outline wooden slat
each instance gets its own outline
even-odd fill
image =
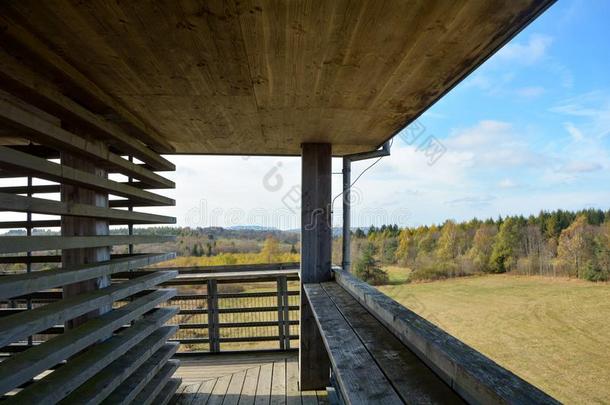
[[[11,170],[12,169],[23,170],[33,176],[52,181],[74,185],[123,197],[132,198],[150,205],[172,206],[175,205],[175,200],[137,188],[114,181],[89,173],[63,165],[51,162],[44,159],[29,155],[4,146],[0,146],[0,167]]]
[[[320,284],[304,284],[304,289],[316,322],[318,326],[344,399],[349,404],[375,403],[380,404],[398,404],[402,402],[370,354],[324,290]]]
[[[298,380],[299,376],[298,371],[298,363],[296,360],[288,359],[286,361],[286,401],[287,405],[300,405],[301,403],[300,397],[301,397],[298,385]]]
[[[127,378],[103,400],[103,403],[117,405],[130,404],[143,391],[146,386],[159,372],[167,363],[170,358],[178,349],[178,344],[172,343],[167,343],[155,352],[145,361]],[[112,367],[116,364],[124,364],[129,367],[124,358],[130,353],[129,352],[120,358],[108,367]],[[90,404],[92,402],[82,401],[79,397],[77,402],[70,403]],[[114,373],[122,373],[121,368],[116,368]],[[89,380],[85,386],[89,388]],[[137,347],[130,351],[139,349]],[[109,373],[108,377],[112,376]]]
[[[218,378],[210,397],[205,405],[222,405],[230,383],[232,375],[230,374]]]
[[[28,251],[35,251],[84,248],[108,246],[133,244],[162,243],[176,240],[175,236],[137,235],[110,235],[108,236],[24,236],[9,236],[1,237],[0,253],[14,253]]]
[[[336,282],[355,298],[403,343],[408,347],[463,398],[468,402],[481,403],[543,403],[554,404],[558,402],[547,394],[497,364],[491,360],[371,286],[358,280],[348,272],[338,269],[334,270]]]
[[[17,275],[5,276],[0,278],[0,299],[5,299],[65,285],[119,272],[128,271],[160,262],[173,259],[176,253],[164,253],[162,254],[150,254],[138,255],[134,257],[119,258],[104,262],[99,262],[92,264],[21,274]]]
[[[101,89],[97,85],[51,50],[41,41],[14,21],[7,20],[0,14],[0,20],[5,28],[2,32],[3,46],[11,46],[11,53],[15,52],[24,55],[29,62],[30,67],[40,72],[46,77],[55,77],[54,83],[61,83],[62,90],[69,92],[71,97],[82,105],[87,106],[93,113],[106,114],[113,117],[116,123],[161,153],[170,153],[175,149],[151,127],[116,101]]]
[[[5,256],[5,255],[0,256],[0,263],[61,263],[61,255],[38,255],[26,256],[22,254],[22,255]],[[135,258],[140,257],[144,254],[137,253],[139,254],[112,254],[111,257],[113,259],[121,259],[129,257]],[[166,253],[166,255],[171,255],[167,257],[174,258],[170,256],[175,254],[173,253]]]
[[[53,124],[22,108],[0,99],[0,122],[11,127],[14,131],[30,140],[87,158],[97,161],[97,166],[115,170],[121,173],[157,187],[175,188],[174,182],[127,160],[109,151],[107,147],[101,146],[99,142],[91,142],[79,136]]]
[[[133,320],[149,311],[172,296],[176,292],[171,290],[159,290],[138,299],[120,308],[110,311],[75,328],[69,330],[55,338],[15,355],[0,363],[0,393],[5,393],[25,382],[98,341],[102,338],[108,336],[114,331]]]
[[[273,364],[273,372],[271,388],[271,396],[270,405],[282,405],[286,404],[286,363],[284,359],[280,361],[275,361]]]
[[[62,224],[60,220],[37,220],[33,221],[0,221],[0,229],[10,229],[31,227],[32,228],[47,228],[58,227]]]
[[[416,356],[393,335],[348,293],[335,282],[322,283],[323,288],[370,353],[405,403],[427,403],[462,404],[463,400]]]
[[[200,386],[199,390],[193,398],[192,404],[206,404],[215,386],[217,379],[215,378],[203,382]]]
[[[237,405],[239,401],[247,370],[243,370],[232,374],[230,383],[224,398],[222,405]]]
[[[168,403],[171,399],[176,391],[180,387],[182,380],[179,378],[170,378],[169,380],[162,389],[154,400],[154,405],[164,405]]]
[[[74,357],[65,365],[34,384],[27,387],[17,394],[6,401],[7,404],[18,404],[29,403],[33,404],[44,403],[55,403],[64,398],[90,378],[117,359],[156,330],[175,313],[175,309],[165,308],[160,308],[152,314],[137,321],[130,327]]]
[[[60,215],[82,217],[100,218],[109,219],[112,224],[122,224],[126,223],[141,224],[148,224],[163,223],[172,224],[176,222],[174,217],[107,208],[97,207],[91,205],[74,203],[70,204],[64,202],[32,197],[21,196],[0,192],[0,210],[20,212],[28,212],[52,215]]]
[[[215,273],[179,275],[174,281],[188,283],[193,281],[214,280],[243,280],[258,279],[263,277],[270,278],[276,278],[282,276],[292,276],[300,274],[297,269],[288,269],[290,270],[256,271],[252,271]]]
[[[260,375],[259,375],[256,393],[255,405],[269,404],[270,400],[272,378],[273,372],[273,363],[261,365]]]
[[[260,366],[256,366],[247,369],[247,372],[245,377],[243,386],[239,401],[239,405],[250,405],[254,404],[256,393],[260,372]]]
[[[205,266],[190,266],[180,267],[179,270],[181,274],[212,273],[242,272],[255,271],[286,270],[297,270],[301,267],[299,262],[286,262],[284,263],[258,264],[236,265]],[[166,267],[159,267],[158,270],[169,269]]]
[[[202,384],[198,382],[193,384],[189,383],[185,383],[176,391],[173,399],[172,400],[172,405],[191,405],[193,402]]]
[[[27,102],[60,118],[64,121],[79,125],[89,132],[96,135],[109,138],[110,142],[122,151],[148,164],[155,170],[175,170],[175,165],[157,154],[113,123],[93,113],[62,94],[52,82],[33,72],[14,58],[3,51],[0,55],[0,77],[3,88]]]
[[[176,276],[171,272],[159,272],[158,274],[154,274],[97,290],[77,295],[17,314],[6,317],[0,318],[0,347],[20,340],[46,329],[89,312],[98,308],[111,305],[116,301],[156,285],[163,281]]]
[[[177,369],[179,365],[179,360],[169,360],[149,382],[135,398],[133,401],[134,404],[143,405],[147,405],[152,403],[170,379],[173,374]],[[115,404],[116,403],[108,400],[107,405]]]
[[[30,187],[26,186],[14,186],[0,187],[0,193],[17,194],[28,194],[28,192],[35,194],[60,193],[60,184],[50,184],[48,185],[34,185]]]

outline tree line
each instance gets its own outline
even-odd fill
[[[429,280],[449,278],[481,273],[512,273],[516,274],[571,277],[593,281],[606,281],[610,279],[610,211],[588,209],[575,212],[560,210],[549,212],[543,211],[534,216],[508,216],[503,218],[482,220],[475,219],[464,222],[449,220],[440,225],[399,228],[395,225],[372,226],[366,232],[360,229],[353,232],[352,250],[355,258],[354,269],[357,274],[368,281],[379,284],[388,281],[381,265],[396,265],[411,268],[410,280]]]

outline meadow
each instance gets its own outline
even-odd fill
[[[581,280],[500,274],[470,277],[423,283],[401,283],[406,278],[405,269],[393,267],[387,269],[392,283],[378,288],[404,305],[486,355],[501,365],[565,403],[609,403],[610,395],[610,284],[585,282]]]

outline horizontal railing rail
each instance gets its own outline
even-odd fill
[[[178,312],[167,323],[179,327],[173,340],[181,343],[180,353],[214,353],[226,351],[289,350],[297,347],[296,342],[299,338],[299,315],[300,295],[298,263],[280,263],[276,264],[192,267],[171,267],[155,268],[154,271],[167,270],[177,271],[179,276],[162,284],[177,289],[178,293],[164,305],[180,308]],[[28,300],[34,308],[62,299],[62,291],[52,290],[32,293],[0,302],[0,317],[27,310]],[[36,335],[31,343],[36,345],[64,332],[64,325],[55,325]],[[135,272],[116,273],[113,278],[126,279],[147,275],[147,269]],[[26,341],[4,348],[3,352],[17,352],[27,349]],[[149,291],[144,291],[132,297],[136,298]],[[127,302],[117,301],[118,306]]]
[[[290,350],[299,336],[299,263],[281,263],[277,264],[193,267],[171,268],[179,272],[179,277],[165,284],[178,289],[178,294],[167,304],[180,307],[179,313],[168,323],[177,325],[179,329],[174,339],[181,343],[181,353],[199,353],[204,352],[215,353],[227,351]]]

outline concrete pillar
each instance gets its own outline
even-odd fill
[[[331,251],[332,233],[330,208],[331,200],[331,145],[322,143],[308,143],[302,145],[302,196],[301,219],[301,283],[316,283],[331,280]],[[300,344],[299,355],[300,390],[307,390],[324,389],[329,383],[330,363],[316,323],[303,290],[301,290]]]

